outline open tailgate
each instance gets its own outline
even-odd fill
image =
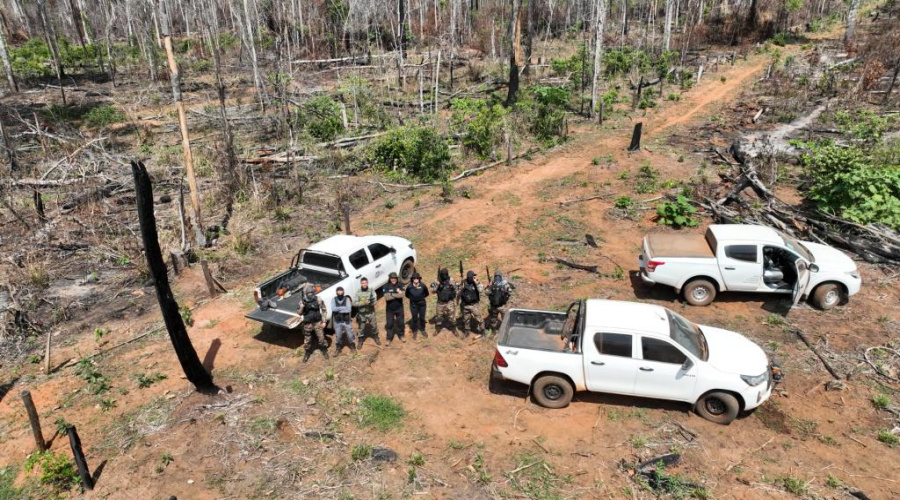
[[[283,297],[271,300],[276,306],[275,308],[258,308],[245,315],[245,317],[267,324],[287,329],[292,329],[296,328],[300,325],[301,319],[297,312],[299,304],[302,299],[302,294],[297,293],[287,297]]]

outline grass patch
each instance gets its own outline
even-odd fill
[[[361,419],[361,425],[368,427],[373,427],[384,432],[400,427],[402,424],[402,419],[406,416],[406,412],[403,408],[401,404],[386,396],[376,395],[370,395],[365,397],[360,401]]]
[[[885,410],[891,405],[891,401],[890,397],[884,394],[878,394],[872,397],[872,402],[874,407],[879,410]]]
[[[134,377],[138,384],[138,388],[142,389],[147,388],[159,381],[166,379],[167,377],[166,375],[156,372],[148,375],[142,372],[143,373],[139,373]]]
[[[882,430],[877,433],[877,440],[883,443],[892,448],[900,444],[900,436],[894,434],[890,431],[886,430]]]
[[[796,477],[790,476],[782,476],[776,479],[776,484],[780,485],[784,490],[797,496],[803,496],[807,494],[809,490],[808,486],[809,486],[808,482]]]
[[[351,457],[353,461],[358,461],[367,460],[371,458],[373,449],[372,446],[365,444],[358,444],[353,447],[351,451]]]
[[[560,476],[553,472],[552,465],[539,457],[525,455],[518,457],[516,470],[505,474],[509,481],[510,487],[517,492],[516,496],[534,499],[551,500],[563,500],[563,488],[572,483],[571,476]]]
[[[26,470],[30,472],[38,467],[40,474],[40,483],[59,493],[67,491],[79,485],[80,481],[74,464],[63,454],[50,451],[32,453],[26,461],[25,466]]]

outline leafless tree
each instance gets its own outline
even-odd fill
[[[602,61],[603,41],[603,28],[606,22],[607,12],[606,0],[596,0],[595,9],[594,35],[595,39],[593,67],[590,108],[589,116],[593,117],[598,107],[599,79]]]

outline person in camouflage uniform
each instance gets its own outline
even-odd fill
[[[326,359],[328,359],[327,346],[324,331],[326,324],[325,318],[326,310],[325,305],[321,298],[317,296],[314,286],[308,286],[305,290],[304,295],[298,307],[298,313],[301,317],[301,330],[304,336],[304,346],[305,352],[303,360],[304,363],[308,361],[314,349],[319,348]]]
[[[431,288],[437,297],[436,312],[434,320],[435,326],[435,336],[440,331],[442,327],[448,326],[454,336],[459,337],[456,325],[457,320],[456,305],[457,293],[458,295],[457,285],[450,276],[448,269],[442,267],[438,272],[438,282],[431,283]]]
[[[462,320],[462,336],[467,337],[469,333],[469,329],[474,322],[474,331],[483,338],[484,336],[483,323],[480,302],[480,297],[484,292],[484,287],[479,281],[475,272],[470,269],[467,273],[466,279],[460,286],[458,295],[461,308]]]
[[[357,314],[356,319],[358,326],[357,348],[361,348],[364,342],[364,338],[368,336],[372,337],[377,346],[381,346],[376,320],[375,311],[375,305],[377,300],[377,296],[375,291],[369,287],[367,278],[360,279],[360,289],[357,294],[355,302],[357,309]]]
[[[491,330],[492,337],[498,334],[508,303],[513,288],[512,284],[503,278],[501,271],[499,269],[495,271],[493,281],[487,290],[488,308],[488,315],[485,322],[485,328]]]

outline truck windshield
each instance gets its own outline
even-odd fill
[[[810,262],[814,262],[814,259],[812,255],[800,242],[784,233],[779,232],[779,233],[783,240],[786,247],[801,256],[805,259]]]
[[[666,310],[669,321],[672,339],[695,356],[704,361],[708,360],[708,346],[704,336],[696,324],[669,310]]]

